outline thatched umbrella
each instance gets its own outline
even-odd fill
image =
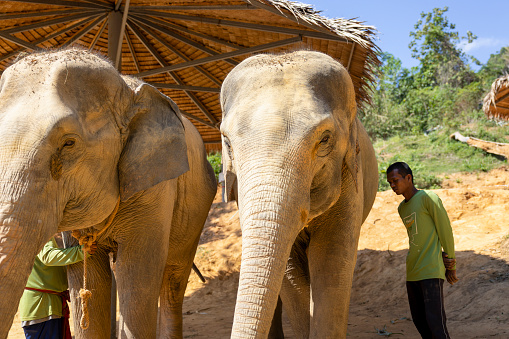
[[[483,109],[486,115],[490,117],[500,118],[505,120],[509,120],[509,75],[506,75],[499,78],[494,81],[492,85],[489,93],[485,96],[483,105]]]
[[[374,67],[378,64],[377,48],[373,42],[374,28],[353,20],[329,19],[322,16],[309,5],[285,0],[181,0],[161,1],[139,0],[16,0],[12,1],[0,1],[0,72],[12,64],[21,53],[50,48],[77,46],[108,55],[122,73],[137,76],[157,87],[176,102],[184,115],[190,118],[197,127],[208,149],[220,149],[220,133],[218,127],[222,116],[218,96],[222,81],[233,67],[250,55],[261,52],[281,52],[286,50],[309,49],[325,52],[338,60],[349,70],[353,80],[359,106],[369,101],[369,85]]]

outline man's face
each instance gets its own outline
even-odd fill
[[[387,181],[390,185],[391,189],[398,195],[404,194],[404,192],[405,192],[412,187],[412,181],[411,176],[412,175],[408,174],[404,177],[400,174],[399,174],[397,169],[396,169],[388,173],[387,174]]]

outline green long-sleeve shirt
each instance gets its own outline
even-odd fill
[[[68,286],[66,271],[66,265],[72,264],[83,260],[83,255],[82,246],[77,246],[64,249],[59,248],[53,237],[43,248],[36,258],[34,264],[33,268],[26,285],[28,287],[53,291],[60,292],[67,290]],[[21,299],[19,308],[20,312],[20,317],[22,321],[30,321],[38,319],[46,318],[50,316],[62,316],[62,302],[60,296],[36,291],[25,290]]]
[[[449,258],[455,258],[454,241],[451,225],[446,211],[440,198],[433,192],[425,190],[419,190],[410,200],[401,202],[398,208],[398,211],[407,231],[409,238],[409,251],[407,255],[406,265],[407,269],[407,281],[416,281],[435,278],[445,279],[445,269],[442,257],[442,248],[448,254]]]

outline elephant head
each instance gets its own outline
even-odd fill
[[[6,337],[36,255],[48,239],[58,231],[81,229],[102,223],[112,212],[119,198],[123,201],[163,181],[177,177],[189,169],[183,124],[176,105],[168,98],[149,85],[140,83],[133,91],[109,62],[88,52],[79,50],[64,50],[26,56],[5,70],[0,81],[0,290],[1,338]]]
[[[331,208],[337,202],[346,181],[358,191],[358,160],[359,145],[357,136],[356,107],[354,87],[346,69],[327,55],[307,50],[283,55],[259,55],[246,59],[229,73],[222,86],[221,95],[223,118],[221,126],[226,187],[228,199],[237,198],[242,232],[242,261],[232,337],[259,338],[267,336],[290,251],[296,237],[309,221]]]

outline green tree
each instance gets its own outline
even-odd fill
[[[470,43],[474,41],[477,37],[468,30],[466,37],[460,37],[458,32],[455,29],[455,25],[449,22],[445,14],[448,10],[448,6],[442,9],[438,8],[434,8],[432,12],[421,12],[421,18],[414,27],[416,31],[410,32],[410,37],[413,38],[409,46],[412,52],[412,56],[420,61],[420,66],[415,79],[418,87],[426,87],[438,85],[449,85],[455,87],[460,87],[475,81],[476,77],[475,72],[471,70],[468,63],[469,59],[479,64],[475,58],[468,56],[456,46],[462,39],[466,39]]]
[[[218,179],[219,173],[221,173],[222,169],[221,152],[212,152],[207,155],[207,159],[211,165],[214,171],[216,178],[217,181]]]
[[[378,79],[377,88],[379,91],[383,93],[386,98],[396,103],[400,103],[410,90],[414,88],[413,83],[413,74],[407,69],[402,67],[402,63],[401,60],[390,53],[384,52],[381,56],[382,63],[380,69],[380,75]]]
[[[498,52],[494,54],[491,54],[489,59],[486,64],[482,66],[478,73],[486,90],[487,90],[493,81],[497,78],[504,75],[509,74],[509,45],[508,47],[504,47]]]
[[[409,79],[411,75],[408,69],[402,67],[401,60],[390,53],[385,52],[381,54],[381,63],[376,73],[377,77],[373,86],[374,90],[372,97],[372,105],[365,107],[359,112],[359,116],[371,137],[374,139],[387,137],[408,129],[409,128],[408,121],[398,105],[403,99],[412,87],[413,80]]]

